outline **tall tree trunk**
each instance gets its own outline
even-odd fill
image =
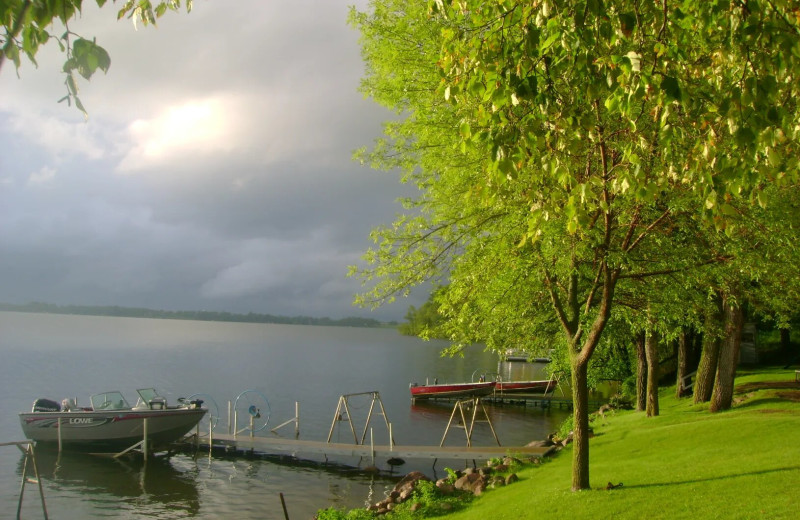
[[[707,314],[704,329],[701,355],[696,377],[694,389],[694,402],[695,404],[709,401],[712,395],[714,381],[717,369],[720,346],[720,327],[722,320],[721,297],[718,296],[718,300],[719,307],[717,312]]]
[[[780,341],[781,351],[785,353],[789,351],[791,345],[790,336],[791,329],[785,328],[787,329],[780,329]]]
[[[574,422],[573,437],[572,482],[572,491],[590,489],[589,474],[589,447],[588,394],[588,381],[587,376],[588,360],[582,361],[577,359],[572,361],[571,377],[572,381],[573,413]]]
[[[658,388],[659,374],[659,361],[658,348],[659,336],[657,332],[652,330],[647,333],[645,344],[645,348],[647,367],[647,389],[646,412],[647,417],[659,416]]]
[[[720,350],[715,385],[709,411],[714,412],[731,409],[735,376],[739,357],[743,324],[744,319],[742,307],[733,303],[727,297],[724,305],[725,311],[725,333]]]
[[[677,364],[676,387],[676,397],[680,398],[688,393],[684,387],[684,381],[685,377],[688,372],[689,360],[689,346],[691,339],[686,328],[683,328],[680,333],[677,342]]]
[[[646,407],[647,383],[647,366],[645,348],[645,332],[638,334],[635,340],[637,359],[636,388],[636,411],[645,411]]]

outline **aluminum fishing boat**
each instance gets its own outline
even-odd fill
[[[202,400],[179,400],[179,404],[172,406],[152,388],[136,390],[139,396],[136,405],[131,406],[119,391],[104,392],[90,397],[90,407],[78,407],[74,399],[65,399],[60,403],[47,399],[38,399],[34,402],[32,411],[19,414],[24,435],[38,444],[57,446],[68,450],[98,452],[118,452],[143,440],[146,427],[148,447],[154,451],[184,436],[196,426],[208,410],[202,407]]]

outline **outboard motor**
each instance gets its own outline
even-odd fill
[[[55,401],[48,399],[40,398],[33,402],[32,412],[61,412],[61,407],[59,403]]]
[[[149,408],[153,410],[162,410],[167,408],[167,403],[165,398],[159,396],[155,397],[149,401]]]

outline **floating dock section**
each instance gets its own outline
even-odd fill
[[[221,445],[234,449],[251,450],[267,454],[279,453],[292,455],[305,454],[330,455],[375,458],[428,459],[460,459],[467,460],[488,459],[507,456],[544,457],[554,448],[550,447],[529,447],[487,446],[483,447],[471,446],[431,446],[371,445],[339,443],[330,443],[322,441],[299,440],[274,437],[257,437],[224,435],[214,434],[212,443],[214,446]],[[200,444],[207,443],[208,439],[201,439]]]

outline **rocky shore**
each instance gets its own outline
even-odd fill
[[[414,502],[415,492],[422,482],[432,483],[438,493],[445,497],[468,494],[478,496],[488,489],[509,485],[519,480],[516,473],[512,469],[524,464],[538,464],[542,461],[538,458],[523,460],[507,457],[500,461],[498,460],[489,461],[485,467],[477,468],[469,468],[459,471],[450,471],[450,475],[434,482],[423,473],[416,471],[410,473],[400,480],[384,499],[371,505],[367,509],[379,515],[383,515],[394,509],[400,504],[411,501],[410,510],[415,511],[422,507],[421,501]],[[450,509],[444,502],[442,509]]]

